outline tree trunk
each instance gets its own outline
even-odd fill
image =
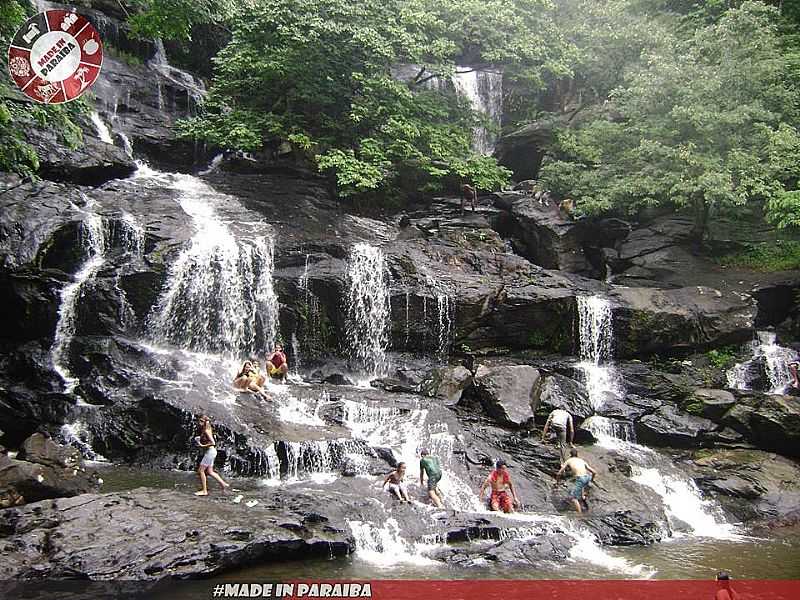
[[[694,211],[694,224],[691,233],[694,242],[699,245],[703,242],[705,235],[708,222],[709,212],[710,208],[703,198],[699,197],[694,199],[693,205]]]

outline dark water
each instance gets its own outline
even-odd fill
[[[301,562],[270,563],[224,574],[220,579],[230,581],[272,581],[302,579],[570,579],[579,578],[620,579],[628,578],[699,579],[713,578],[719,570],[728,570],[738,578],[767,579],[800,579],[800,527],[790,527],[730,540],[722,540],[684,536],[646,547],[639,546],[612,548],[587,547],[562,564],[516,565],[485,563],[467,568],[450,566],[439,562],[425,561],[424,557],[406,556],[404,564],[392,564],[387,556],[370,556],[368,561],[359,553],[346,558],[305,560]],[[197,477],[192,473],[173,471],[158,471],[111,466],[95,465],[104,480],[103,492],[122,491],[144,486],[190,493],[197,488]],[[258,481],[240,478],[231,480],[234,487],[245,490],[258,488]]]

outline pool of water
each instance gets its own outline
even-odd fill
[[[316,579],[559,579],[591,578],[608,579],[632,578],[685,579],[710,579],[720,570],[729,570],[736,578],[769,579],[800,579],[800,525],[731,540],[710,539],[685,535],[646,547],[640,546],[601,548],[587,547],[563,563],[523,564],[506,564],[487,562],[466,568],[439,563],[414,564],[408,561],[395,565],[385,555],[376,561],[374,556],[355,554],[345,558],[308,560],[265,564],[224,574],[220,579],[232,581],[250,581]],[[104,479],[103,492],[117,492],[143,486],[192,493],[197,487],[197,476],[190,472],[149,470],[108,465],[93,465]],[[231,480],[234,487],[244,490],[260,488],[256,479],[236,478]]]

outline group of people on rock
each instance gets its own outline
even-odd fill
[[[241,391],[249,391],[266,400],[271,399],[264,389],[267,377],[285,383],[288,373],[288,361],[281,344],[276,344],[273,350],[266,358],[266,375],[259,370],[259,363],[255,359],[245,361],[233,381],[234,388]]]
[[[555,477],[556,484],[569,470],[574,478],[574,484],[570,494],[570,500],[578,513],[583,513],[583,505],[588,506],[586,499],[586,489],[595,479],[597,472],[583,459],[578,456],[578,451],[574,446],[574,427],[571,415],[563,409],[556,409],[551,412],[544,426],[541,439],[545,443],[548,430],[553,429],[558,440],[561,466]],[[507,461],[499,459],[480,487],[478,494],[482,502],[485,497],[486,490],[489,488],[488,505],[491,510],[509,513],[522,506],[513,484]],[[442,470],[439,460],[430,454],[429,449],[423,448],[420,452],[420,487],[424,487],[427,477],[427,490],[431,503],[438,508],[444,508],[443,497],[438,485],[442,477]],[[382,487],[401,502],[410,504],[411,500],[405,482],[406,464],[401,461],[394,470],[384,479]]]

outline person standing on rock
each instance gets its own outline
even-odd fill
[[[387,483],[389,486],[389,493],[394,495],[402,502],[410,503],[411,501],[404,481],[404,477],[406,472],[406,466],[404,462],[400,462],[397,466],[396,470],[392,471],[385,479],[382,487],[386,487]]]
[[[209,416],[201,415],[198,419],[199,436],[195,438],[199,446],[206,449],[198,468],[198,473],[200,480],[202,489],[194,494],[200,496],[208,496],[207,481],[207,475],[217,480],[224,492],[231,486],[222,479],[220,475],[215,472],[213,467],[217,453],[215,441]]]
[[[571,500],[579,514],[583,512],[581,502],[586,500],[585,495],[585,489],[595,478],[596,472],[586,461],[578,457],[578,451],[574,447],[570,452],[570,457],[561,467],[556,476],[556,482],[558,482],[565,470],[570,469],[575,479],[575,483],[573,489],[570,494]]]
[[[276,344],[272,353],[267,357],[266,366],[268,375],[272,378],[279,379],[284,382],[286,381],[288,370],[288,362],[286,356],[283,351],[283,346],[280,344]]]
[[[471,205],[472,212],[475,212],[476,208],[477,193],[476,189],[472,186],[468,184],[463,184],[461,187],[461,213],[464,214],[465,205],[465,201],[469,201]]]
[[[567,411],[559,408],[552,411],[548,417],[547,421],[544,426],[541,439],[544,444],[546,437],[550,425],[557,434],[559,443],[560,459],[563,465],[567,459],[567,433],[569,433],[569,445],[573,448],[574,436],[574,429],[572,417]]]
[[[489,475],[483,483],[479,491],[479,496],[482,500],[487,487],[491,487],[491,494],[489,500],[490,509],[494,511],[501,510],[506,513],[514,512],[514,506],[520,506],[510,475],[507,468],[507,463],[501,459],[496,462],[496,467]]]
[[[438,484],[442,476],[442,472],[440,464],[437,458],[430,455],[428,449],[424,448],[420,450],[420,486],[425,486],[424,477],[427,476],[427,486],[428,494],[433,504],[438,508],[444,508],[441,498],[441,495],[438,489]]]

